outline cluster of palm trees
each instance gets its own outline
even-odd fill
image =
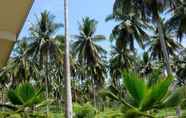
[[[113,8],[113,13],[106,18],[106,21],[115,20],[118,24],[113,29],[110,38],[113,45],[110,53],[100,45],[99,41],[103,41],[107,38],[101,34],[96,34],[96,30],[98,22],[96,20],[89,17],[84,17],[79,25],[79,34],[70,37],[68,31],[68,14],[67,10],[68,2],[65,2],[65,24],[56,23],[53,15],[52,15],[47,11],[42,12],[40,16],[37,18],[37,22],[32,24],[29,30],[30,35],[17,42],[12,55],[13,55],[6,66],[0,70],[1,81],[1,85],[7,88],[15,88],[18,83],[29,82],[36,86],[45,86],[45,98],[53,98],[58,104],[66,103],[66,118],[72,118],[72,101],[81,103],[91,101],[95,106],[99,106],[99,91],[109,85],[113,86],[118,89],[121,89],[121,85],[122,71],[125,70],[129,71],[130,70],[136,71],[142,75],[140,76],[146,76],[150,74],[155,70],[160,70],[164,73],[166,69],[165,75],[175,73],[179,85],[185,85],[185,79],[186,66],[185,57],[185,51],[182,45],[182,40],[186,31],[186,2],[183,0],[115,0]],[[56,32],[64,26],[65,31],[64,36]],[[68,43],[69,38],[72,38],[72,43]],[[49,111],[49,105],[46,110]],[[172,16],[167,19],[170,14]],[[105,57],[110,57],[109,59]]]
[[[115,41],[115,45],[112,52],[118,52],[117,55],[113,54],[113,59],[111,59],[111,72],[115,71],[119,73],[117,69],[125,68],[126,69],[130,68],[134,68],[136,58],[137,53],[142,52],[138,51],[140,48],[146,52],[149,57],[148,60],[154,63],[158,62],[163,64],[168,74],[172,74],[172,69],[171,67],[172,63],[172,59],[175,58],[183,47],[177,39],[184,39],[184,32],[183,30],[185,25],[182,17],[184,17],[185,2],[178,0],[149,0],[151,1],[135,0],[128,1],[126,0],[117,0],[114,2],[113,13],[108,16],[106,20],[115,20],[119,24],[114,27],[112,32],[111,37]],[[181,16],[179,15],[180,11],[182,14]],[[171,18],[166,18],[171,15]],[[114,75],[119,75],[118,73]],[[135,48],[138,47],[138,50]],[[117,63],[115,62],[117,59]]]

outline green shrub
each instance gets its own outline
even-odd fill
[[[99,112],[96,116],[96,118],[123,118],[123,113],[121,113],[120,108],[116,109],[110,108],[106,108],[103,112]]]
[[[141,116],[150,117],[148,118],[153,118],[156,113],[152,112],[155,109],[164,109],[172,107],[176,107],[178,105],[182,104],[183,100],[184,100],[183,93],[184,87],[180,87],[175,90],[176,91],[171,91],[170,89],[173,78],[172,76],[165,77],[158,75],[149,77],[151,78],[149,79],[153,79],[157,80],[155,82],[151,82],[146,79],[148,78],[142,78],[136,73],[132,72],[128,71],[130,72],[125,72],[123,75],[123,84],[126,89],[127,93],[127,97],[124,97],[119,95],[114,92],[110,91],[105,91],[104,94],[112,99],[117,101],[123,104],[128,109],[122,110],[125,115],[126,118],[138,118]]]
[[[74,103],[73,108],[74,114],[74,118],[95,118],[97,110],[96,112],[96,108],[95,108],[89,103],[83,104],[81,105],[77,103]]]
[[[13,105],[23,105],[25,107],[29,107],[37,104],[42,102],[43,100],[42,96],[41,95],[42,90],[41,89],[37,90],[33,88],[35,87],[32,87],[32,85],[28,83],[24,83],[19,85],[14,89],[10,89],[8,92],[8,97],[10,101]]]

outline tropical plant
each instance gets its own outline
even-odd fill
[[[82,22],[79,26],[80,35],[77,35],[73,36],[77,39],[73,44],[73,49],[76,50],[76,55],[74,56],[77,56],[80,63],[89,64],[94,64],[99,63],[101,57],[106,53],[104,49],[98,45],[97,46],[96,42],[101,41],[106,38],[102,35],[95,35],[96,29],[97,21],[88,17],[84,17],[86,18],[83,18]]]
[[[8,92],[7,96],[11,104],[2,104],[0,105],[1,107],[5,107],[13,111],[9,113],[11,114],[21,113],[27,111],[31,111],[32,113],[34,108],[35,109],[40,108],[46,106],[47,104],[51,104],[52,101],[48,99],[47,100],[43,98],[42,94],[43,90],[43,88],[35,88],[29,83],[21,83],[23,84],[19,84],[15,89],[10,89]],[[10,114],[8,113],[6,113],[6,114]]]
[[[94,104],[95,102],[95,90],[98,84],[100,85],[103,84],[104,80],[104,77],[106,74],[103,58],[106,52],[102,47],[95,43],[99,42],[97,41],[101,41],[106,38],[102,35],[95,35],[96,29],[97,21],[88,17],[84,17],[82,21],[82,24],[79,25],[80,34],[74,36],[77,40],[73,43],[72,50],[76,52],[73,53],[75,54],[75,58],[80,65],[83,66],[84,69],[82,77],[84,77],[87,79],[92,81],[93,94],[94,98]]]
[[[31,84],[27,83],[23,83],[25,84],[21,84],[17,86],[15,90],[11,89],[8,92],[8,97],[10,101],[13,105],[23,105],[25,107],[30,107],[35,105],[39,103],[41,103],[42,99],[41,93],[42,91],[42,89],[37,90],[37,91],[33,88]]]
[[[25,84],[21,84],[16,87],[14,91],[14,89],[10,89],[8,92],[8,99],[10,100],[11,104],[1,104],[0,106],[3,107],[7,108],[5,112],[0,113],[0,116],[3,117],[14,117],[19,118],[26,117],[24,118],[37,117],[44,117],[46,116],[42,113],[38,113],[34,110],[44,107],[48,104],[51,104],[52,102],[52,100],[47,99],[43,99],[42,94],[42,88],[37,90],[38,89],[34,89],[31,84],[27,83],[23,83]],[[8,109],[10,110],[7,110]]]
[[[133,72],[128,71],[123,74],[124,84],[125,89],[126,87],[127,93],[128,98],[124,98],[115,94],[112,92],[106,92],[106,96],[107,95],[111,98],[121,102],[121,104],[122,102],[127,109],[128,107],[128,110],[122,110],[125,112],[125,116],[128,118],[130,117],[131,118],[142,116],[153,118],[155,117],[155,113],[153,113],[153,109],[161,109],[170,107],[174,107],[181,103],[183,100],[183,96],[182,89],[185,89],[183,88],[178,88],[176,91],[172,92],[169,88],[172,82],[172,77],[170,76],[166,78],[164,78],[161,76],[160,75],[155,78],[157,81],[153,82],[153,84],[149,84],[148,79],[142,78],[137,74]]]
[[[159,34],[160,43],[161,45],[161,49],[163,53],[163,57],[164,61],[167,71],[168,74],[171,74],[171,69],[169,60],[169,56],[167,50],[166,44],[165,41],[165,37],[163,31],[164,33],[162,26],[161,20],[160,13],[165,12],[163,11],[167,9],[165,8],[173,7],[174,4],[172,0],[148,0],[150,1],[145,1],[141,3],[139,2],[138,1],[139,6],[143,9],[141,9],[142,15],[145,19],[147,19],[152,16],[152,21],[154,20],[157,25],[157,30]]]
[[[73,107],[74,111],[74,118],[95,118],[97,110],[95,110],[97,109],[93,107],[90,103],[86,103],[82,105],[81,105],[77,103],[75,103]]]
[[[37,17],[37,22],[30,27],[30,29],[31,37],[29,37],[31,40],[30,48],[29,52],[31,52],[31,55],[32,59],[36,59],[39,64],[40,64],[42,73],[41,78],[43,78],[45,82],[46,90],[46,98],[50,97],[49,96],[49,82],[51,77],[48,76],[50,75],[49,66],[51,64],[61,64],[62,56],[62,51],[56,43],[55,34],[59,28],[60,28],[64,25],[55,22],[54,19],[55,17],[48,12],[49,11],[46,11],[42,12],[40,17],[38,19]],[[47,108],[48,110],[48,107]]]

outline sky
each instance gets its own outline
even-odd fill
[[[97,20],[98,22],[97,30],[97,34],[102,34],[108,37],[111,32],[114,25],[114,23],[112,22],[105,22],[105,17],[112,13],[112,8],[114,0],[69,0],[69,30],[71,35],[74,34],[78,34],[78,22],[81,22],[82,18],[86,16],[88,16]],[[63,11],[63,0],[35,0],[35,1],[28,17],[22,31],[20,35],[20,37],[27,36],[28,34],[28,28],[30,27],[30,23],[31,23],[35,22],[36,18],[42,11],[47,10],[56,17],[56,22],[64,23]],[[63,33],[63,27],[59,32],[59,33]]]

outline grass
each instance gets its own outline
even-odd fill
[[[174,108],[168,108],[170,109],[161,110],[159,114],[158,113],[157,117],[161,118],[165,118],[163,117],[167,116],[165,117],[170,116],[173,118],[177,118],[176,115],[176,109]],[[186,118],[186,110],[182,110],[181,112],[182,114],[182,118]]]
[[[118,110],[115,109],[115,110],[111,108],[108,108],[103,111],[105,112],[97,112],[96,118],[113,118],[113,117],[110,116],[114,116],[114,118],[115,118],[120,118],[121,115],[122,117],[122,113]],[[50,113],[48,113],[48,118],[64,118],[64,114],[62,106],[61,108],[60,108],[55,105],[50,105]],[[166,109],[158,111],[159,112],[157,116],[157,118],[168,118],[168,115],[171,118],[177,118],[176,115],[176,109],[174,108],[168,108],[170,109]],[[42,112],[43,110],[44,112],[44,109],[34,113],[34,115],[38,115],[41,117],[34,117],[37,118],[46,118],[46,113]],[[14,116],[10,117],[7,118],[20,118],[22,117],[18,114],[10,114]],[[180,118],[186,118],[186,110],[182,110],[182,117]],[[0,112],[0,118],[3,118],[3,115],[8,114],[5,112]]]
[[[6,117],[7,118],[22,118],[20,114],[14,113],[16,114],[11,114],[7,115],[9,113],[1,112],[0,113],[0,118],[5,118],[6,115]],[[64,113],[50,113],[52,112],[48,113],[48,117],[47,118],[64,118]],[[33,113],[34,115],[33,114],[34,118],[46,118],[46,114],[47,113],[43,113],[37,112],[38,113]],[[26,112],[25,114],[27,114]]]

